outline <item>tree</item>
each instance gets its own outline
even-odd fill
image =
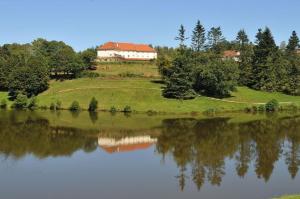
[[[192,39],[192,49],[197,52],[199,52],[199,51],[204,49],[205,39],[206,41],[205,34],[205,29],[204,27],[199,20],[198,20],[196,25],[193,31],[192,37],[191,41]]]
[[[260,90],[274,91],[277,85],[276,84],[277,79],[276,76],[276,67],[274,64],[274,62],[279,55],[278,48],[275,43],[273,36],[270,29],[267,26],[263,32],[260,28],[256,36],[257,40],[256,41],[257,45],[254,47],[253,66],[253,75],[255,78],[250,86],[255,89]]]
[[[286,47],[287,52],[290,53],[295,53],[297,48],[299,48],[299,37],[297,35],[296,31],[293,31],[288,43],[288,45]]]
[[[95,59],[97,58],[97,52],[95,48],[89,48],[79,53],[80,57],[82,60],[85,66],[85,68],[89,68],[93,67]]]
[[[212,27],[208,33],[208,37],[207,35],[208,41],[208,47],[217,53],[220,53],[221,51],[220,44],[225,41],[225,39],[222,33],[221,27]]]
[[[244,29],[243,29],[239,31],[236,38],[237,43],[239,44],[241,48],[245,46],[245,45],[249,43],[248,35],[246,33]]]
[[[251,83],[253,78],[252,69],[252,65],[253,49],[251,44],[249,44],[249,41],[248,36],[245,31],[244,28],[237,33],[236,42],[238,46],[237,45],[237,49],[240,51],[239,64],[239,69],[240,73],[239,78],[239,84],[242,85],[249,86]]]
[[[166,86],[163,90],[163,96],[168,98],[183,99],[191,99],[195,98],[195,93],[192,87],[193,85],[192,69],[191,54],[190,50],[186,50],[182,49],[178,53],[174,60],[173,59],[172,65],[169,70],[170,72],[170,76],[166,78]]]
[[[90,102],[88,110],[91,112],[95,112],[97,110],[98,106],[98,102],[95,97],[93,97]]]
[[[238,66],[236,62],[231,60],[224,61],[216,59],[209,62],[206,66],[201,66],[197,68],[195,84],[194,85],[194,89],[199,93],[206,96],[211,96],[221,98],[230,96],[230,92],[235,90],[235,86],[237,85],[237,81],[239,76],[238,71]]]
[[[174,39],[177,40],[180,42],[180,48],[185,48],[185,41],[188,39],[185,35],[186,30],[185,29],[183,25],[181,25],[178,31],[178,36]]]
[[[27,63],[22,63],[25,64],[21,66],[16,68],[9,76],[9,92],[10,98],[14,99],[20,91],[21,92],[25,94],[29,97],[35,95],[35,96],[44,91],[48,88],[49,75],[48,66],[47,66],[45,61],[44,61],[43,57],[37,56],[33,56],[31,57],[30,57]]]

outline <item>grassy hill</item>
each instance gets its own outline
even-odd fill
[[[39,105],[48,106],[53,102],[61,100],[63,108],[67,109],[74,100],[78,101],[83,109],[87,109],[89,103],[92,97],[96,97],[98,101],[101,110],[108,110],[113,106],[121,110],[128,105],[134,110],[141,112],[151,111],[171,113],[182,113],[201,112],[213,109],[222,112],[238,111],[251,106],[267,102],[272,99],[276,99],[280,102],[293,103],[300,106],[300,97],[290,96],[279,93],[270,93],[252,90],[245,87],[238,87],[236,92],[233,92],[231,97],[222,100],[200,96],[192,100],[183,101],[163,98],[161,94],[162,85],[157,80],[158,75],[156,67],[150,64],[146,64],[138,66],[137,64],[125,64],[119,65],[115,64],[101,64],[98,68],[96,72],[102,73],[104,77],[98,78],[84,78],[72,80],[60,81],[51,81],[49,89],[38,96]],[[139,73],[144,75],[139,78],[126,78],[119,75],[125,73]],[[0,100],[7,97],[7,93],[0,91]]]

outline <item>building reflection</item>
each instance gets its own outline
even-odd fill
[[[148,148],[149,148],[157,142],[157,138],[152,138],[148,134],[143,136],[125,137],[120,139],[104,137],[99,136],[98,139],[98,144],[100,148],[101,148],[109,154],[123,152],[129,152],[139,150],[144,150]]]

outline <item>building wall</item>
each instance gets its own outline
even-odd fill
[[[106,50],[99,50],[101,51],[97,51],[97,54],[98,58],[111,58],[120,56],[126,59],[143,59],[147,60],[156,59],[157,57],[157,53],[155,52],[144,52],[128,51],[124,51]]]

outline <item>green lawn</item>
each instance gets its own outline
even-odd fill
[[[280,102],[289,102],[294,103],[300,106],[300,97],[290,96],[279,93],[270,93],[258,91],[255,91],[245,87],[238,87],[236,92],[232,92],[232,97],[220,100],[206,97],[197,97],[196,99],[184,101],[163,98],[161,94],[161,90],[162,84],[153,81],[147,78],[116,78],[118,79],[104,77],[106,78],[96,78],[92,79],[88,78],[84,78],[72,80],[60,81],[51,81],[49,89],[38,96],[39,105],[50,106],[51,103],[60,100],[62,103],[63,108],[67,109],[74,100],[78,101],[83,109],[87,109],[89,103],[92,97],[96,97],[99,102],[99,106],[101,110],[108,110],[113,106],[120,110],[121,110],[128,105],[134,110],[141,112],[145,112],[150,110],[158,112],[177,113],[202,112],[210,109],[214,109],[220,112],[238,111],[251,106],[256,103],[264,103],[272,99],[276,99]],[[7,92],[0,92],[0,100],[7,97]]]
[[[159,75],[157,67],[153,64],[147,63],[133,63],[129,64],[123,63],[124,64],[112,63],[99,63],[95,72],[96,72],[106,77],[115,77],[121,75],[119,74],[129,73],[134,74],[145,77],[155,78],[159,78],[160,75]]]
[[[134,110],[142,112],[150,110],[161,112],[177,113],[202,112],[212,108],[221,111],[234,111],[241,110],[248,106],[251,106],[251,103],[264,103],[272,99],[276,99],[281,102],[291,102],[300,105],[300,97],[290,96],[278,93],[274,93],[274,94],[256,91],[243,87],[239,87],[236,92],[231,93],[233,97],[221,100],[218,100],[206,97],[198,97],[192,100],[184,101],[163,98],[161,94],[161,88],[163,85],[151,81],[147,79],[122,79],[114,80],[97,78],[95,79],[83,78],[81,79],[62,81],[52,81],[50,84],[50,89],[39,95],[38,99],[41,105],[49,106],[51,102],[58,100],[62,102],[64,108],[68,108],[73,100],[77,100],[84,109],[87,108],[90,100],[93,96],[98,99],[101,110],[108,110],[113,106],[114,106],[121,110],[127,105],[131,106]]]

